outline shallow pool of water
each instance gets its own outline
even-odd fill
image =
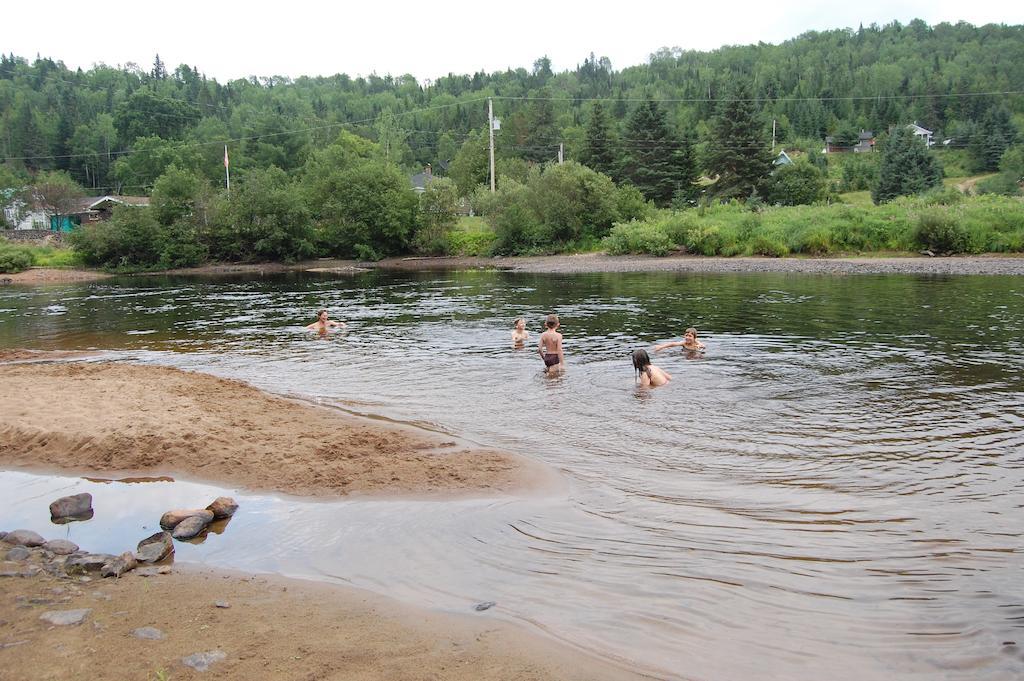
[[[560,469],[569,482],[569,498],[446,502],[356,501],[326,504],[252,496],[222,534],[179,553],[179,559],[347,581],[417,603],[458,610],[477,600],[497,600],[503,614],[525,620],[571,642],[681,677],[700,679],[1010,679],[1024,674],[1024,509],[1024,280],[1008,277],[609,274],[562,276],[483,272],[396,274],[374,272],[348,277],[292,275],[253,280],[161,278],[0,290],[0,347],[117,350],[117,356],[241,378],[265,389],[361,413],[378,414],[531,455]],[[546,379],[532,349],[515,351],[508,340],[513,318],[525,316],[534,340],[547,311],[561,314],[569,367],[563,378]],[[669,350],[654,360],[675,376],[670,387],[637,390],[627,354],[678,335],[689,324],[699,327],[709,352],[697,359]],[[349,329],[322,340],[302,330],[320,306],[349,322]],[[152,525],[177,497],[144,514]]]

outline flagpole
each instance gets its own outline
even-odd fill
[[[224,162],[226,178],[226,187],[229,192],[230,190],[230,180],[229,165],[228,148],[226,144],[224,147]]]

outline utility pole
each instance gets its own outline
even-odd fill
[[[776,146],[776,119],[773,119],[772,138],[772,153],[774,154]]]
[[[559,143],[558,159],[558,163],[561,165],[564,161],[564,143]]]
[[[496,190],[495,179],[494,137],[494,129],[493,106],[492,99],[488,96],[488,116],[489,138],[489,157],[490,179],[490,190],[493,194]]]

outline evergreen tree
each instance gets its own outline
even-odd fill
[[[666,206],[679,196],[688,197],[693,192],[696,173],[691,146],[687,141],[681,141],[675,138],[668,127],[666,114],[649,96],[633,113],[628,122],[620,175],[640,189],[644,196],[658,205]]]
[[[988,110],[978,125],[975,126],[970,138],[968,149],[975,171],[993,171],[998,169],[1000,159],[1005,151],[1014,143],[1016,136],[1016,130],[1009,112],[1003,105]]]
[[[904,126],[897,126],[892,132],[883,149],[878,182],[871,193],[875,203],[882,203],[900,196],[917,194],[941,185],[943,171],[926,144]]]
[[[558,143],[560,138],[560,132],[555,123],[555,116],[549,89],[542,89],[537,99],[532,100],[526,116],[527,130],[524,141],[526,148],[522,156],[527,160],[537,163],[541,163],[552,160],[557,154]]]
[[[745,198],[763,189],[763,184],[772,172],[772,159],[755,112],[755,108],[748,87],[741,83],[728,97],[720,102],[717,115],[712,119],[708,144],[707,165],[709,174],[719,176],[713,189],[716,196]]]
[[[596,102],[593,107],[586,131],[584,146],[581,152],[581,162],[594,170],[610,176],[614,175],[616,164],[616,156],[615,143],[612,137],[610,124],[600,103]]]

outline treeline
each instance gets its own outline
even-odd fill
[[[169,165],[197,171],[214,183],[223,177],[223,143],[229,140],[232,168],[239,178],[251,171],[275,166],[290,174],[302,168],[313,151],[333,141],[341,127],[382,145],[389,160],[409,170],[431,163],[440,175],[448,166],[462,193],[482,179],[476,151],[486,140],[486,97],[492,97],[503,126],[497,135],[499,159],[510,168],[554,159],[562,143],[567,158],[602,165],[617,180],[630,179],[632,167],[661,142],[631,130],[629,122],[647,97],[661,103],[671,144],[686,143],[700,167],[707,157],[726,151],[707,129],[721,99],[732,96],[735,83],[746,86],[758,124],[757,141],[767,146],[774,120],[777,142],[787,145],[819,145],[826,134],[844,141],[863,129],[879,132],[916,120],[958,146],[971,149],[975,170],[994,169],[1024,113],[1024,97],[975,94],[1024,91],[1024,26],[942,24],[932,27],[917,19],[909,23],[809,33],[778,45],[731,46],[708,52],[660,49],[643,65],[615,70],[609,60],[591,55],[573,69],[555,73],[548,58],[537,59],[532,69],[447,76],[422,84],[410,76],[255,78],[220,83],[190,65],[170,69],[157,57],[151,68],[97,66],[85,72],[45,57],[31,61],[12,55],[0,57],[0,155],[26,171],[63,170],[93,193],[147,194]],[[586,132],[602,117],[606,146],[595,149]]]

